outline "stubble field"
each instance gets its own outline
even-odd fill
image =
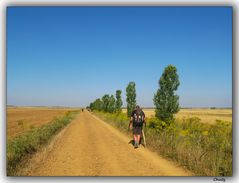
[[[200,118],[202,123],[207,123],[212,124],[216,122],[216,120],[220,120],[225,121],[232,122],[232,109],[214,109],[200,108],[194,109],[182,109],[176,114],[176,118],[180,120],[184,118],[196,117]],[[154,117],[155,113],[154,109],[143,109],[144,112],[147,118]],[[123,112],[126,113],[126,109],[123,109]]]
[[[38,127],[42,126],[42,125],[50,122],[54,119],[63,117],[69,110],[68,108],[57,108],[37,107],[8,107],[7,110],[7,138],[9,139],[29,130]]]

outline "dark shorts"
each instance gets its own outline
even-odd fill
[[[133,135],[142,135],[142,126],[136,126],[134,127],[133,128]]]

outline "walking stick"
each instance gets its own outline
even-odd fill
[[[146,143],[144,131],[142,128],[142,134],[144,142],[144,146],[146,147]]]

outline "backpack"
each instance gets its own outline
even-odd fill
[[[133,120],[136,126],[140,126],[143,125],[144,121],[144,114],[141,110],[139,111],[135,111],[133,116]]]

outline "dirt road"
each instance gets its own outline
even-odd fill
[[[81,112],[67,128],[61,136],[55,141],[54,146],[48,154],[29,174],[33,176],[188,176],[192,175],[181,168],[151,152],[143,147],[136,149],[134,149],[132,145],[128,143],[131,139],[121,133],[116,129],[94,116],[88,112]]]

